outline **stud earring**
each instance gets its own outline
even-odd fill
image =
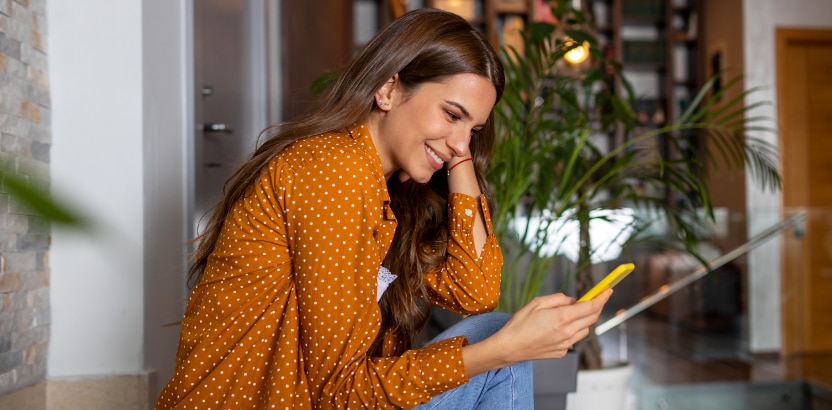
[[[379,107],[384,108],[388,106],[389,104],[380,100],[378,100],[377,103]]]

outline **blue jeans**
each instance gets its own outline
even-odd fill
[[[415,407],[419,410],[434,409],[493,409],[497,410],[528,409],[533,409],[533,375],[531,362],[522,362],[508,367],[489,371],[470,378],[469,382],[435,397],[428,403]],[[510,316],[503,313],[486,313],[467,317],[435,337],[430,343],[461,335],[466,335],[470,343],[475,343],[489,337],[505,325]]]

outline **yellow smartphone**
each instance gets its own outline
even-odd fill
[[[599,282],[578,300],[578,302],[588,301],[591,300],[608,288],[612,288],[622,280],[630,273],[634,270],[635,266],[631,263],[625,263],[627,264],[622,264],[617,267]]]

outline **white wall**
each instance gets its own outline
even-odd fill
[[[775,42],[775,30],[779,27],[807,28],[832,27],[832,0],[743,0],[744,24],[745,80],[747,88],[762,87],[762,91],[752,94],[746,101],[747,106],[759,101],[769,101],[775,104],[759,108],[755,113],[773,118],[776,129],[777,112]],[[767,242],[749,255],[749,306],[750,350],[754,352],[777,351],[780,347],[780,240]],[[780,195],[761,192],[747,177],[747,198],[749,221],[749,237],[754,235],[776,223],[782,218],[782,199]],[[777,144],[777,135],[764,134],[772,143]]]
[[[161,323],[179,321],[184,293],[182,282],[185,237],[186,187],[187,105],[186,12],[188,0],[72,0],[51,0],[47,2],[50,80],[52,92],[52,136],[51,166],[53,193],[70,201],[94,220],[94,229],[86,234],[54,228],[50,254],[52,323],[48,365],[49,378],[77,377],[114,374],[137,374],[158,366],[171,367],[178,328],[162,328]]]

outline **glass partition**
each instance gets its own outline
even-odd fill
[[[597,264],[595,268],[599,278],[619,263],[634,262],[637,270],[619,284],[599,323],[604,329],[600,337],[605,363],[626,362],[633,366],[628,408],[649,409],[753,408],[808,409],[832,402],[832,365],[832,278],[832,209],[788,209],[781,213],[761,212],[747,219],[745,215],[719,211],[716,233],[702,248],[702,254],[715,267],[709,273],[696,258],[659,246],[631,246],[616,260]],[[609,327],[604,322],[629,312],[627,320]],[[645,298],[651,298],[650,306],[643,306]]]

